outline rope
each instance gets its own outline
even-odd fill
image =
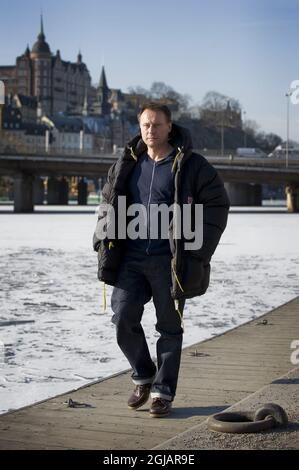
[[[103,289],[104,291],[104,306],[103,304],[104,314],[106,311],[107,301],[106,286],[105,281],[104,283]]]
[[[288,417],[284,409],[278,405],[273,403],[269,403],[262,406],[255,411],[225,412],[216,414],[209,417],[207,423],[209,429],[213,431],[229,433],[251,433],[258,432],[278,426],[288,425]]]

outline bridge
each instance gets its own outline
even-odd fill
[[[41,176],[48,176],[47,199],[47,204],[68,204],[68,182],[64,177],[76,176],[82,178],[78,183],[78,203],[86,204],[87,198],[87,186],[82,177],[101,178],[104,182],[109,168],[120,155],[95,153],[88,151],[78,151],[56,150],[52,149],[48,152],[35,149],[27,149],[21,153],[8,149],[0,151],[0,175],[11,176],[14,180],[14,212],[33,212],[35,203],[43,204],[43,183]],[[232,205],[261,205],[262,199],[262,184],[276,184],[284,185],[286,189],[287,203],[289,212],[299,212],[299,160],[290,159],[287,166],[284,159],[270,158],[252,158],[236,157],[233,153],[222,157],[215,154],[206,154],[199,150],[217,170],[225,183]]]

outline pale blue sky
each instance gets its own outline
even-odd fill
[[[54,53],[59,49],[64,60],[74,61],[80,48],[94,83],[98,82],[102,63],[105,63],[108,85],[126,91],[128,87],[138,85],[148,88],[153,81],[164,81],[179,92],[191,95],[194,103],[200,103],[206,91],[215,90],[238,99],[247,113],[247,118],[256,120],[263,130],[276,132],[285,138],[286,130],[286,101],[285,94],[293,80],[299,79],[299,0],[293,0],[177,0],[108,0],[53,0],[49,2],[42,0],[1,0],[0,65],[10,65],[15,63],[15,57],[24,52],[28,42],[31,48],[39,31],[40,13],[43,9],[46,39]],[[290,104],[290,137],[299,140],[299,105]]]

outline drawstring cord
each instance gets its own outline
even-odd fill
[[[184,328],[183,316],[179,308],[179,300],[177,299],[174,300],[175,305],[175,309],[177,312],[179,316],[181,321],[181,325],[183,332],[185,331]],[[184,290],[179,280],[174,265],[175,261],[173,258],[171,265],[174,276],[177,283],[182,292],[184,292]]]
[[[134,152],[133,149],[133,147],[128,147],[130,151],[130,153],[134,160],[137,161],[137,157]]]
[[[182,292],[184,292],[184,289],[183,289],[179,280],[173,264],[172,263],[172,268],[174,276],[177,282],[177,283],[179,286]]]
[[[103,295],[104,299],[103,312],[104,313],[106,312],[107,302],[107,295],[106,284],[104,281],[103,290]],[[108,249],[114,248],[114,244],[111,240],[108,245]]]
[[[107,300],[106,289],[106,283],[104,282],[103,290],[104,300],[104,307],[103,305],[104,312],[102,313],[106,313]]]
[[[181,321],[181,326],[184,334],[185,331],[184,326],[183,315],[180,310],[179,307],[179,300],[175,299],[174,304],[175,302],[175,309],[177,312],[179,316]]]
[[[171,169],[171,172],[173,172],[175,168],[178,161],[182,159],[184,154],[182,149],[179,147],[178,146],[178,151],[176,155],[175,154],[175,158]]]
[[[183,290],[181,283],[180,282],[174,266],[174,260],[173,258],[171,265],[172,270],[176,281],[178,284],[178,285],[182,292],[184,292],[184,288]]]

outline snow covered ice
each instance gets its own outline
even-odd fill
[[[111,322],[110,298],[112,289],[107,285],[107,311],[103,313],[103,284],[97,281],[97,255],[92,249],[91,241],[96,222],[96,215],[92,212],[93,208],[61,207],[50,213],[47,207],[38,206],[38,214],[17,214],[0,211],[0,281],[0,414],[79,387],[130,367],[116,343],[114,326]],[[184,347],[219,334],[257,317],[299,295],[299,252],[298,248],[299,230],[299,215],[261,209],[254,214],[244,211],[230,212],[227,228],[212,260],[211,284],[206,295],[187,300],[184,314]],[[152,355],[155,356],[155,345],[158,335],[155,331],[155,315],[152,302],[145,305],[143,324]]]

